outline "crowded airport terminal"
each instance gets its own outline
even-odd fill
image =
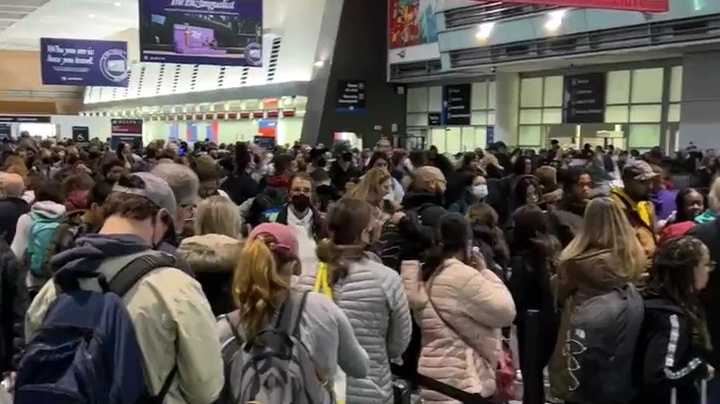
[[[720,404],[720,246],[720,0],[0,0],[0,404]]]

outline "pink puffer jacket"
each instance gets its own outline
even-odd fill
[[[402,264],[402,274],[408,300],[416,320],[422,330],[422,347],[418,373],[471,393],[478,393],[485,397],[492,396],[496,390],[495,373],[501,349],[500,328],[510,325],[516,315],[515,307],[511,294],[499,278],[489,270],[478,271],[456,259],[447,259],[427,284],[422,280],[419,262],[407,261]],[[443,404],[453,404],[458,402],[435,392],[424,389],[422,396],[426,403]],[[432,289],[432,305],[427,294]],[[435,308],[441,312],[442,318],[436,313]],[[443,320],[450,322],[449,327]]]

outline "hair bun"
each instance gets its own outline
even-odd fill
[[[334,242],[329,238],[325,238],[317,243],[316,251],[318,259],[322,262],[329,263],[334,261],[336,254],[336,246]]]

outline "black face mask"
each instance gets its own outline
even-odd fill
[[[310,199],[308,196],[300,194],[301,195],[296,195],[292,196],[291,201],[291,203],[295,210],[299,212],[303,212],[309,208],[310,204]]]

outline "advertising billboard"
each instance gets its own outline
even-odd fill
[[[129,74],[126,42],[66,39],[50,38],[41,38],[41,67],[43,84],[52,85],[127,87]]]
[[[435,16],[436,10],[435,0],[390,0],[389,7],[390,48],[394,49],[425,44],[438,41],[438,29]]]
[[[147,62],[218,65],[251,66],[262,66],[262,23],[263,9],[262,0],[140,0],[140,26],[141,60]]]
[[[573,7],[597,8],[606,9],[612,9],[636,11],[649,12],[664,12],[669,11],[669,0],[505,0],[502,2],[511,3],[533,4],[548,5],[555,5]],[[481,2],[488,2],[484,0]]]

